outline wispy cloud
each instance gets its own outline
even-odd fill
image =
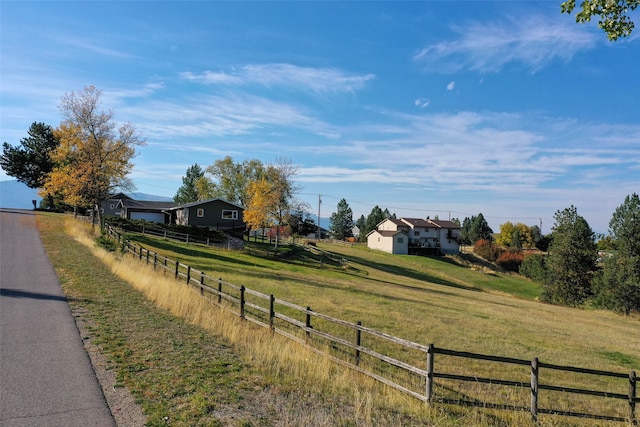
[[[447,90],[450,91],[452,91],[455,87],[455,81],[451,81],[447,86]]]
[[[354,92],[363,88],[367,82],[376,78],[373,74],[358,75],[346,73],[338,69],[301,67],[289,64],[253,64],[247,65],[238,70],[232,70],[228,73],[207,71],[203,73],[184,72],[180,75],[183,79],[208,84],[234,85],[257,84],[268,87],[292,87],[303,90],[320,93],[337,92]]]
[[[496,191],[502,193],[541,192],[550,186],[565,188],[579,184],[581,188],[614,185],[622,176],[640,168],[640,146],[623,136],[638,134],[640,126],[601,126],[578,123],[577,129],[560,120],[547,117],[513,114],[464,112],[456,114],[387,115],[386,120],[405,124],[397,127],[388,126],[387,134],[379,124],[373,126],[370,133],[366,126],[349,130],[344,144],[324,147],[327,151],[339,151],[346,163],[339,168],[307,168],[300,177],[302,181],[333,183],[341,182],[382,183],[452,191],[481,190]],[[601,171],[594,176],[593,170]]]
[[[419,98],[414,101],[414,105],[418,107],[423,108],[427,107],[430,103],[430,100],[425,98]]]
[[[597,38],[584,27],[578,26],[568,20],[561,20],[543,16],[531,16],[522,19],[508,18],[502,21],[487,23],[473,22],[463,26],[457,25],[452,27],[452,31],[457,34],[457,38],[427,46],[419,50],[413,57],[414,61],[421,63],[429,72],[454,72],[466,69],[487,73],[500,71],[509,65],[519,66],[531,72],[536,72],[555,60],[569,61],[576,53],[594,48]]]
[[[234,135],[243,135],[275,131],[285,128],[296,129],[327,138],[336,138],[340,136],[340,129],[316,117],[306,108],[253,95],[243,94],[226,94],[222,95],[175,98],[169,101],[153,101],[125,110],[125,114],[134,118],[146,135],[159,140],[207,136],[216,137]]]

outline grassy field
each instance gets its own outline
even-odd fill
[[[107,336],[102,342],[126,385],[136,393],[153,420],[162,421],[164,414],[190,407],[175,425],[427,425],[527,425],[527,417],[521,414],[445,405],[427,408],[359,378],[362,388],[350,390],[353,377],[292,346],[283,353],[256,356],[262,351],[238,338],[261,331],[227,332],[215,330],[222,320],[203,320],[205,309],[186,309],[190,321],[203,327],[188,326],[149,303],[121,278],[113,279],[113,273],[84,248],[51,226],[57,219],[42,216],[43,238],[68,293],[90,312],[98,312],[96,334]],[[347,259],[346,265],[323,259],[301,251],[277,259],[244,253],[171,243],[143,236],[135,238],[144,246],[236,285],[242,285],[347,321],[362,321],[364,325],[405,339],[446,348],[527,359],[538,357],[544,362],[626,372],[640,368],[639,319],[620,317],[611,313],[560,308],[534,302],[541,288],[521,278],[467,265],[461,259],[396,256],[345,245],[318,245],[333,254],[332,259]],[[187,352],[170,356],[160,364],[167,374],[182,380],[180,399],[166,396],[167,390],[151,393],[153,380],[165,385],[170,380],[148,366],[164,349],[156,344],[132,345],[148,335],[165,344],[164,330],[178,324],[190,331],[171,350]],[[486,391],[466,389],[464,393],[490,393],[481,397],[493,401],[499,392],[505,400],[522,401],[522,391]],[[608,425],[604,423],[547,416],[540,425]],[[618,411],[597,400],[585,399],[580,402],[567,401],[566,407],[587,406],[596,411]],[[257,419],[243,402],[261,400],[282,402],[257,412],[263,414]],[[235,363],[220,362],[230,370],[206,369],[218,353],[218,345]],[[235,408],[236,424],[219,420],[215,407]],[[441,362],[451,368],[468,369],[458,359]],[[289,367],[312,359],[315,369]],[[300,411],[282,396],[292,397],[308,410]],[[192,361],[199,363],[187,363],[186,372],[170,360]],[[139,267],[129,267],[128,281],[139,275]],[[308,378],[313,385],[307,388],[297,385],[300,378]],[[222,400],[212,388],[239,399]],[[313,408],[315,424],[301,418]],[[65,262],[71,250],[81,262]],[[265,389],[282,391],[265,399]],[[152,371],[148,384],[138,381]],[[170,320],[149,320],[155,316],[167,316]],[[120,342],[126,349],[120,357],[118,347]],[[292,353],[303,356],[291,362]],[[127,304],[136,300],[136,310]],[[170,293],[178,287],[169,283]],[[96,282],[89,291],[87,282]],[[625,414],[624,401],[619,412]],[[128,319],[135,312],[136,320]]]

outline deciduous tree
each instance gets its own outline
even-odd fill
[[[212,178],[205,176],[201,178],[198,186],[201,193],[200,198],[205,198],[220,197],[230,202],[246,206],[248,199],[248,187],[249,183],[259,180],[265,173],[265,167],[261,161],[256,159],[245,160],[241,163],[236,163],[231,156],[227,156],[223,159],[217,160],[211,165],[206,168],[206,173],[210,174]]]
[[[300,190],[295,184],[293,180],[299,169],[288,159],[278,158],[275,163],[267,166],[262,177],[249,183],[247,190],[248,199],[244,213],[245,222],[252,228],[258,228],[268,226],[275,226],[277,231],[283,226],[288,225],[289,215],[303,208],[305,204],[295,199],[295,194]],[[277,252],[279,240],[279,234],[276,234],[275,247]]]
[[[519,223],[514,224],[509,221],[500,225],[500,232],[496,237],[496,242],[497,244],[506,248],[533,248],[533,240],[531,228],[525,224]]]
[[[614,41],[621,37],[626,37],[630,35],[634,28],[634,23],[630,16],[630,12],[634,11],[640,3],[640,0],[583,0],[581,4],[581,11],[576,14],[576,22],[581,23],[590,22],[592,18],[599,17],[598,26],[606,33],[609,40]],[[570,14],[576,7],[576,0],[566,0],[561,5],[561,12]]]
[[[100,111],[100,98],[102,92],[93,86],[88,86],[79,95],[73,92],[63,96],[59,107],[63,115],[64,119],[59,128],[54,132],[61,142],[53,155],[56,165],[46,179],[44,190],[52,194],[58,193],[62,194],[65,202],[73,206],[96,209],[98,219],[102,224],[102,219],[99,204],[116,190],[128,190],[133,187],[128,175],[133,166],[131,160],[135,154],[135,146],[144,144],[144,140],[136,131],[134,126],[129,122],[117,127],[111,111]]]
[[[557,212],[554,216],[555,224],[552,230],[552,240],[549,250],[549,255],[546,261],[547,279],[541,299],[550,303],[574,306],[582,304],[586,299],[592,295],[592,281],[596,266],[597,253],[594,238],[594,233],[584,218],[577,213],[577,209],[573,206]]]

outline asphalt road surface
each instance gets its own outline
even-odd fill
[[[56,275],[42,245],[35,223],[34,213],[27,210],[0,209],[0,425],[4,427],[24,426],[35,427],[116,426],[84,347],[73,317]]]

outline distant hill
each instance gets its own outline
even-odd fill
[[[138,192],[134,192],[132,193],[126,193],[128,196],[135,200],[142,201],[161,201],[172,202],[173,198],[169,197],[153,195]]]
[[[6,181],[0,181],[0,208],[29,209],[33,209],[33,205],[32,200],[37,200],[38,207],[42,199],[38,194],[37,189],[31,189],[24,184],[16,180],[8,180]],[[168,197],[152,195],[138,192],[129,193],[127,194],[135,200],[146,201],[172,201],[173,199]]]
[[[38,194],[37,189],[31,189],[24,184],[16,180],[12,180],[8,181],[0,181],[0,208],[29,209],[33,209],[33,205],[32,200],[37,200],[38,207],[42,198]]]

